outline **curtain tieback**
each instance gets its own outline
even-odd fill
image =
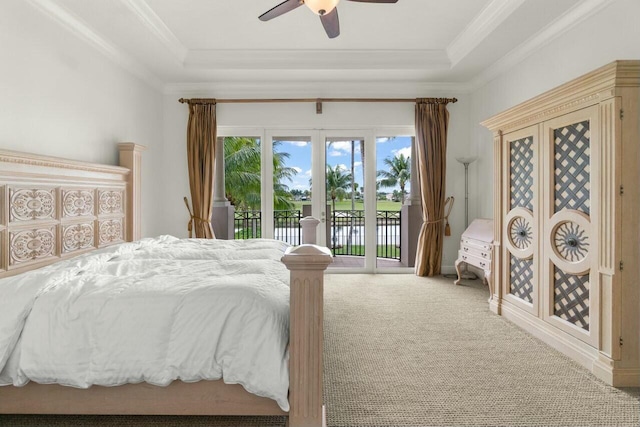
[[[436,224],[445,221],[447,227],[449,226],[448,219],[452,209],[454,201],[454,197],[452,196],[448,197],[445,201],[445,206],[446,212],[444,217],[439,219],[427,221],[426,220],[425,224]],[[449,234],[444,234],[447,235],[451,235]]]
[[[194,215],[189,205],[187,197],[185,195],[184,199],[183,199],[190,215],[190,220],[189,218],[188,226],[189,238],[191,238],[193,233],[193,228],[196,221],[200,221],[202,223],[210,223],[210,221],[206,219],[201,218]]]
[[[449,223],[448,219],[452,210],[454,203],[455,199],[454,196],[449,196],[445,201],[445,208],[446,212],[444,218],[446,222],[445,227],[445,236],[450,236],[451,232]]]
[[[445,218],[440,218],[440,219],[428,221],[425,222],[425,224],[434,224],[439,223],[445,220]]]

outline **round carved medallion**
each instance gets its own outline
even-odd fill
[[[566,260],[572,262],[576,262],[585,258],[588,253],[589,240],[585,230],[578,224],[572,221],[568,221],[562,223],[556,227],[554,237],[554,242],[557,253]]]
[[[591,252],[590,247],[591,241],[590,236],[591,224],[588,216],[582,212],[575,210],[564,209],[551,217],[550,222],[550,232],[547,238],[547,247],[550,247],[549,256],[556,266],[569,273],[579,275],[588,271],[590,267]]]
[[[518,207],[509,212],[506,218],[506,245],[510,252],[515,256],[522,259],[530,259],[533,255],[534,243],[533,216],[530,210],[521,207]]]

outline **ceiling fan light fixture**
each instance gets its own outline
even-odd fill
[[[340,0],[304,0],[305,5],[310,9],[316,14],[321,16],[326,14],[332,11],[336,7]]]

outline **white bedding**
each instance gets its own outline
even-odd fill
[[[167,385],[177,379],[187,382],[222,379],[227,383],[240,383],[249,392],[275,400],[284,411],[289,411],[288,388],[289,273],[280,261],[287,244],[273,240],[233,241],[190,239],[163,236],[107,248],[28,273],[0,280],[0,385],[23,385],[30,381],[41,383],[54,383],[83,388],[95,385],[110,386],[144,381],[157,385]]]

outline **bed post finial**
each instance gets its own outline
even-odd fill
[[[289,420],[289,427],[322,427],[324,419],[322,394],[323,390],[322,356],[323,350],[323,285],[324,271],[332,261],[331,253],[328,248],[307,244],[288,248],[281,260],[290,271],[290,320],[289,357],[290,375],[289,398],[290,403]]]
[[[141,171],[142,161],[141,154],[147,147],[134,143],[128,142],[118,144],[120,166],[128,168],[130,171],[127,181],[126,214],[125,241],[133,241],[141,238]]]
[[[302,230],[302,237],[301,241],[305,244],[317,244],[316,231],[317,227],[321,221],[311,216],[308,216],[301,219],[300,223]]]

